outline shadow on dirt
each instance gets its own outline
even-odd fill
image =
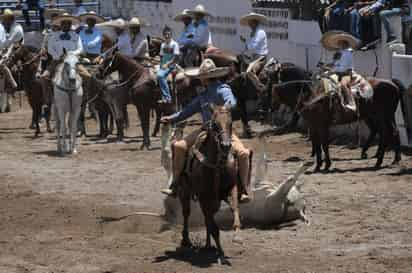
[[[183,248],[180,247],[173,251],[165,251],[165,254],[163,256],[159,256],[154,259],[153,263],[159,263],[164,262],[169,260],[173,260],[185,262],[190,264],[195,267],[203,268],[207,268],[213,265],[218,263],[218,259],[219,257],[216,249],[214,248],[210,249],[200,248],[201,247]],[[231,258],[226,257],[227,260]]]

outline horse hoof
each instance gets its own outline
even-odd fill
[[[181,243],[181,247],[184,248],[192,248],[193,245],[192,244],[190,240],[188,239],[182,239]]]
[[[316,166],[316,167],[313,172],[315,173],[319,173],[321,169],[321,167],[320,166]]]
[[[379,162],[379,161],[375,164],[374,168],[377,169],[381,169],[382,167],[382,162]]]
[[[330,163],[332,162],[327,162],[325,165],[324,171],[329,171],[330,168],[332,164]]]
[[[396,166],[400,164],[400,159],[394,159],[394,160],[391,164],[392,166]]]
[[[226,258],[224,254],[223,252],[221,255],[220,253],[217,259],[217,263],[220,265],[224,265],[231,266],[231,264]]]
[[[368,157],[367,153],[363,152],[361,155],[361,159],[364,160],[368,159]]]
[[[79,152],[75,149],[74,149],[71,154],[73,155],[77,155],[78,153]]]

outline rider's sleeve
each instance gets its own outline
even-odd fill
[[[264,41],[266,37],[265,32],[262,30],[258,30],[254,36],[247,42],[246,46],[248,50],[250,50],[257,51]]]
[[[12,43],[16,43],[22,41],[24,38],[24,33],[23,29],[21,25],[16,25],[12,34],[10,38],[10,39]]]
[[[89,41],[88,46],[87,44],[88,48],[92,48],[96,47],[100,42],[101,44],[102,38],[102,33],[99,31],[97,31],[97,35],[96,36],[93,40]]]
[[[201,111],[201,108],[200,97],[198,96],[189,104],[181,111],[174,114],[171,117],[172,122],[175,123],[182,121]]]
[[[136,49],[134,53],[134,56],[139,57],[146,56],[149,51],[149,48],[147,39],[143,39],[140,43]]]
[[[0,23],[0,49],[2,49],[6,47],[5,45],[6,39],[6,34],[4,29],[2,25]]]
[[[209,29],[208,25],[202,23],[197,26],[196,29],[193,39],[193,42],[197,45],[201,47],[206,47],[208,44],[210,36]]]
[[[224,104],[227,108],[231,109],[235,107],[237,103],[236,99],[234,96],[230,87],[226,85],[224,85],[219,88],[219,93],[222,97],[224,102]]]

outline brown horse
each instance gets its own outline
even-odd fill
[[[399,104],[401,97],[401,93],[404,88],[399,81],[392,81],[373,78],[369,78],[368,81],[371,85],[373,89],[373,97],[369,99],[358,98],[357,101],[359,116],[347,114],[342,115],[337,119],[336,111],[341,111],[341,103],[337,92],[333,92],[325,95],[323,88],[307,88],[307,83],[303,81],[302,83],[292,81],[288,85],[288,81],[273,86],[272,93],[272,106],[276,109],[281,104],[285,104],[299,112],[308,125],[313,148],[316,155],[317,161],[315,172],[319,171],[322,165],[322,149],[325,155],[325,170],[329,169],[331,165],[329,153],[329,128],[333,125],[340,124],[344,124],[361,120],[365,121],[371,132],[362,150],[362,158],[366,158],[366,152],[377,133],[380,135],[380,139],[377,154],[376,168],[381,167],[387,145],[393,145],[395,152],[394,164],[398,163],[401,159],[399,131],[398,131],[395,120],[395,112]]]
[[[141,126],[143,134],[143,142],[141,146],[141,150],[145,148],[150,149],[150,145],[151,145],[149,133],[150,129],[150,113],[151,109],[155,109],[157,114],[156,121],[155,132],[159,131],[160,121],[160,111],[157,105],[157,100],[160,99],[160,91],[155,82],[150,75],[150,70],[138,63],[116,52],[107,57],[99,69],[99,77],[103,78],[113,72],[118,71],[123,83],[116,87],[124,91],[118,95],[123,97],[123,104],[131,103],[135,105],[141,122]],[[118,129],[122,130],[122,125]]]
[[[231,115],[230,111],[224,107],[212,107],[213,116],[211,120],[207,125],[205,140],[199,145],[195,145],[192,149],[194,155],[189,157],[187,164],[186,172],[182,175],[179,196],[182,207],[184,222],[181,245],[184,247],[192,246],[189,238],[188,221],[190,214],[190,202],[192,197],[197,197],[204,215],[207,232],[206,248],[211,248],[211,236],[213,237],[218,251],[219,259],[225,261],[225,255],[220,243],[219,233],[219,229],[214,219],[214,215],[218,212],[222,200],[229,203],[234,214],[234,229],[240,230],[240,222],[238,204],[238,190],[236,161],[230,153],[231,147],[232,123]]]
[[[35,49],[30,47],[19,44],[16,44],[9,59],[9,64],[17,64],[19,61],[23,64],[19,65],[19,70],[21,68],[23,88],[27,95],[29,103],[32,109],[32,124],[34,124],[36,130],[35,133],[36,138],[40,133],[40,125],[39,127],[42,111],[42,106],[45,105],[45,116],[48,132],[52,132],[50,123],[52,96],[52,92],[43,92],[44,83],[42,84],[43,79],[36,78],[36,72],[38,68],[40,60],[40,54],[35,53]],[[43,94],[48,94],[50,97],[45,98]]]

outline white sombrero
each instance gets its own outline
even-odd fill
[[[260,23],[266,23],[268,19],[267,18],[265,15],[260,14],[252,12],[253,13],[250,13],[241,17],[240,20],[240,25],[244,26],[248,26],[248,22],[252,20],[258,21]]]
[[[202,4],[200,4],[196,6],[193,10],[189,10],[189,14],[193,14],[191,15],[197,14],[201,14],[205,16],[209,16],[211,15],[205,8]]]
[[[216,67],[215,63],[210,59],[206,58],[202,63],[199,68],[194,68],[187,70],[185,70],[185,75],[189,77],[204,78],[202,79],[213,78],[217,78],[225,76],[230,72],[230,68],[228,67]]]
[[[129,27],[144,26],[150,26],[150,24],[145,22],[143,19],[137,17],[133,17],[128,23]]]
[[[119,18],[119,19],[107,21],[102,23],[97,24],[97,26],[102,27],[123,28],[122,29],[126,28],[128,24],[123,19]]]
[[[184,9],[182,12],[175,16],[174,21],[181,21],[185,18],[192,18],[192,14],[191,14],[189,9]]]
[[[71,15],[68,13],[62,13],[64,14],[57,16],[59,17],[54,18],[52,22],[55,25],[59,25],[63,22],[65,21],[69,21],[73,24],[71,25],[76,25],[80,24],[80,20],[76,17]]]
[[[343,31],[329,31],[323,35],[320,41],[322,45],[325,49],[332,50],[338,50],[342,49],[341,46],[341,42],[345,41],[346,42],[347,42],[352,49],[356,49],[360,46],[360,41],[355,37],[348,33]]]
[[[101,16],[97,15],[96,12],[92,11],[90,11],[86,13],[79,16],[79,18],[82,22],[86,22],[88,18],[89,19],[93,19],[97,22],[95,23],[101,23],[105,21],[105,19]]]
[[[0,19],[2,19],[6,17],[16,17],[21,16],[21,12],[17,12],[10,9],[5,9],[1,15],[0,14]]]
[[[49,8],[45,10],[44,15],[45,19],[51,20],[54,17],[59,16],[65,13],[67,13],[67,11],[63,9],[55,8]]]

